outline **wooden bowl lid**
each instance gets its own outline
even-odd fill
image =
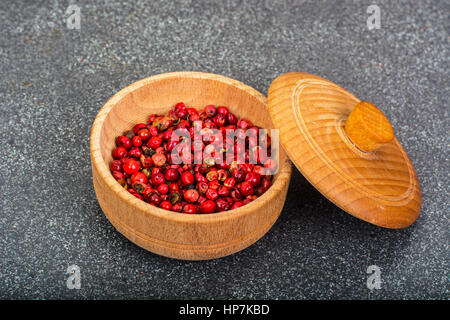
[[[341,87],[327,80],[311,74],[303,73],[289,73],[276,78],[270,86],[268,94],[268,107],[275,127],[279,129],[280,141],[292,161],[309,182],[337,206],[356,217],[376,225],[388,228],[403,228],[412,224],[418,217],[421,207],[421,191],[415,171],[407,155],[394,135],[393,130],[388,120],[380,110],[370,103],[362,101]]]

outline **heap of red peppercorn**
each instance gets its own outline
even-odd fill
[[[257,139],[259,128],[253,125],[248,119],[239,119],[225,107],[209,105],[200,114],[196,109],[186,107],[184,103],[179,103],[165,116],[151,114],[148,124],[142,123],[136,124],[131,130],[116,138],[116,147],[112,153],[114,159],[110,164],[110,169],[114,178],[134,196],[151,204],[167,210],[186,213],[214,213],[238,208],[254,200],[268,190],[272,183],[272,174],[276,164],[269,156],[264,156],[259,152],[261,144],[250,149],[248,139]],[[194,163],[197,155],[194,151],[195,145],[202,151],[208,147],[212,158],[201,159],[201,164],[174,164],[172,151],[176,148],[182,163]],[[226,138],[227,129],[232,130],[241,129],[242,133],[251,130],[251,134],[243,138],[248,140],[244,148],[235,142],[237,138],[231,140]],[[226,146],[231,143],[235,145],[231,160],[217,161],[218,157],[224,158]],[[217,137],[208,133],[208,129],[217,129],[223,140],[222,149],[217,149]],[[191,148],[186,150],[184,137],[172,133],[185,131],[192,139]],[[263,139],[266,149],[270,146],[270,136]],[[201,121],[201,126],[195,125],[193,121]],[[241,165],[235,161],[239,158],[243,160]],[[255,159],[254,164],[249,163],[250,158]],[[201,136],[195,136],[196,132],[202,132]]]

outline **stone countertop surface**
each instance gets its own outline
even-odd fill
[[[449,299],[449,204],[448,115],[449,77],[449,1],[225,1],[221,4],[207,1],[56,1],[0,1],[0,142],[1,196],[0,219],[0,298],[17,299],[185,298],[230,299]],[[388,230],[371,225],[343,212],[322,196],[294,169],[286,203],[278,221],[262,239],[243,251],[221,259],[197,262],[172,260],[150,253],[133,244],[116,231],[102,213],[93,190],[89,151],[90,128],[100,107],[118,90],[139,79],[155,74],[182,70],[192,70],[222,74],[241,81],[266,94],[273,78],[285,72],[300,71],[317,74],[341,85],[360,98],[378,105],[392,122],[397,136],[414,164],[423,191],[423,205],[420,217],[411,227],[401,230]],[[67,267],[75,264],[81,269],[81,290],[71,290],[66,287]],[[80,29],[69,29],[66,23],[68,3],[77,4],[80,9]],[[367,288],[368,268],[371,264],[380,267],[381,289]],[[380,9],[380,28],[369,30],[367,7],[376,2]]]

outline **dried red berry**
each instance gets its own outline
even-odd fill
[[[218,174],[217,170],[211,170],[213,171],[209,171],[206,175],[207,180],[210,181],[217,180],[218,178]]]
[[[197,184],[197,188],[200,194],[205,194],[208,189],[209,188],[208,183],[204,182],[200,182]]]
[[[122,135],[130,139],[131,141],[132,139],[135,135],[133,132],[134,131],[128,130],[130,131],[127,131]]]
[[[177,203],[173,205],[171,209],[171,210],[175,212],[179,212],[181,213],[183,209],[183,204],[181,203]]]
[[[162,203],[161,201],[160,208],[167,210],[171,210],[172,208],[172,203],[169,201],[163,201]]]
[[[229,111],[227,107],[223,106],[219,106],[217,109],[217,113],[223,115],[223,116],[227,116],[229,113]]]
[[[185,109],[186,107],[186,105],[182,102],[177,102],[179,103],[175,104],[174,108],[177,109]]]
[[[118,136],[116,139],[116,143],[117,147],[124,147],[126,149],[130,149],[132,145],[132,141],[128,137],[124,136]]]
[[[252,195],[254,191],[253,187],[248,181],[243,181],[240,187],[240,190],[241,194],[245,196]]]
[[[241,167],[242,171],[246,172],[244,173],[252,172],[253,170],[254,165],[253,164],[245,163],[240,165],[242,166]]]
[[[162,143],[163,139],[162,138],[158,136],[154,136],[149,139],[147,143],[147,146],[153,149],[157,149]]]
[[[228,176],[228,172],[224,169],[221,169],[217,170],[217,179],[220,181],[225,181]]]
[[[202,203],[201,203],[200,207],[200,211],[203,213],[214,213],[216,209],[216,204],[214,201],[210,200],[207,200]]]
[[[129,150],[128,155],[128,156],[136,159],[139,159],[142,154],[141,150],[140,149],[136,147],[133,147]]]
[[[123,165],[123,169],[127,174],[131,174],[130,175],[139,171],[139,162],[138,162],[133,159],[128,159]]]
[[[253,169],[253,173],[254,172],[260,175],[260,176],[264,176],[265,174],[265,168],[259,165],[255,165]]]
[[[199,205],[199,206],[204,202],[208,200],[205,196],[201,195],[200,195],[197,201],[197,205]]]
[[[192,173],[187,171],[181,175],[181,182],[185,185],[190,185],[194,183],[194,177]]]
[[[221,186],[218,191],[219,196],[226,197],[230,195],[231,191],[230,189],[224,186]]]
[[[169,201],[173,204],[174,204],[178,203],[181,197],[179,193],[177,192],[174,192],[170,193],[169,197]]]
[[[227,201],[226,200],[221,198],[216,201],[216,207],[218,212],[220,212],[225,211],[230,209],[232,205]]]
[[[132,144],[134,147],[138,147],[142,146],[142,141],[141,137],[137,136],[134,136],[132,139]]]
[[[161,173],[157,173],[153,175],[152,174],[151,181],[153,186],[158,186],[164,183],[165,181],[164,175]]]
[[[155,153],[154,155],[153,153],[152,160],[153,162],[156,167],[161,167],[165,165],[167,160],[166,156],[164,154],[160,153]]]
[[[187,115],[187,113],[185,109],[181,109],[176,112],[177,117],[181,118],[182,119],[186,117]]]
[[[240,201],[243,197],[238,188],[231,190],[231,196],[232,200],[236,202]]]
[[[147,141],[151,136],[151,135],[148,129],[146,128],[144,129],[140,129],[137,134],[137,136],[139,136],[142,140],[143,141]]]
[[[153,122],[152,125],[156,127],[157,129],[161,131],[165,130],[170,126],[171,126],[173,121],[170,117],[166,116],[164,117],[156,117]]]
[[[199,195],[198,191],[194,189],[189,189],[184,192],[184,199],[189,202],[191,203],[195,203],[198,199]]]
[[[146,168],[150,168],[153,164],[152,158],[150,156],[142,155],[140,157],[140,161],[143,167]]]
[[[234,187],[236,182],[234,178],[232,177],[230,177],[225,180],[223,185],[228,188],[232,188]]]
[[[213,105],[207,105],[205,108],[205,112],[207,116],[212,118],[213,117],[216,115],[217,111],[216,107]]]
[[[146,128],[147,128],[147,125],[143,123],[138,123],[140,124],[136,124],[132,129],[133,133],[136,134],[137,134],[139,130]]]
[[[261,183],[261,187],[265,189],[265,190],[269,189],[272,184],[272,181],[268,178],[266,177],[262,179]]]
[[[142,193],[144,197],[145,200],[146,198],[146,202],[150,196],[155,192],[153,188],[147,185],[143,192]]]
[[[154,166],[151,170],[151,175],[154,175],[158,173],[162,173],[162,172],[161,168],[155,167]]]
[[[129,189],[130,193],[137,198],[141,200],[143,200],[143,196],[132,189]]]
[[[215,123],[217,127],[221,127],[225,125],[226,123],[226,117],[222,114],[218,113],[220,114],[217,114],[214,118],[214,123]]]
[[[134,182],[136,183],[132,184],[133,187],[136,192],[142,194],[145,190],[147,186],[146,185],[141,183],[142,182]]]
[[[185,205],[184,205],[183,209],[183,213],[191,214],[195,214],[197,210],[195,205],[191,204],[187,204]]]
[[[174,183],[173,183],[169,185],[169,192],[178,192],[176,193],[180,192],[180,189],[178,184]]]
[[[149,203],[150,203],[156,206],[160,206],[159,205],[162,201],[161,197],[156,193],[154,193],[150,195],[149,199]]]
[[[131,175],[131,183],[133,184],[137,182],[141,183],[142,184],[146,184],[148,181],[148,177],[147,179],[146,175],[141,172],[137,172]]]
[[[253,126],[251,122],[249,120],[245,119],[240,119],[237,123],[237,127],[241,129],[246,129],[252,126]]]
[[[186,111],[189,116],[191,121],[192,121],[191,117],[197,115],[198,113],[196,109],[194,108],[187,108]]]
[[[120,171],[122,168],[122,164],[120,160],[114,160],[110,163],[110,167],[109,165],[111,171]]]
[[[155,151],[151,148],[147,147],[148,146],[143,145],[141,149],[142,149],[142,153],[145,155],[152,156],[154,153],[155,155]]]
[[[165,178],[169,181],[174,181],[178,180],[179,175],[178,170],[177,170],[173,168],[170,168],[166,170],[165,174]]]
[[[154,137],[155,136],[159,135],[157,134],[159,133],[157,128],[151,125],[150,125],[148,126],[147,127],[148,131],[149,130],[150,135]]]
[[[205,194],[205,195],[208,199],[212,200],[216,200],[219,196],[219,195],[216,189],[208,188]]]
[[[203,182],[207,183],[208,181],[206,177],[201,174],[201,173],[198,172],[194,174],[195,181],[198,183]]]
[[[122,185],[125,183],[125,177],[124,173],[123,173],[119,171],[113,171],[112,174],[115,179]]]
[[[253,187],[259,186],[261,178],[259,174],[254,172],[250,172],[246,174],[245,181],[249,182]]]
[[[212,180],[214,181],[210,181],[208,184],[209,188],[217,190],[220,186],[220,182],[217,180]]]
[[[245,172],[242,171],[237,169],[234,169],[231,174],[233,178],[234,178],[236,182],[240,182],[244,181],[245,177]]]
[[[232,205],[231,210],[232,210],[240,207],[244,205],[244,203],[242,202],[236,202]]]
[[[114,159],[120,159],[127,156],[127,151],[124,147],[120,146],[113,150],[112,155]]]
[[[234,114],[230,113],[228,113],[227,118],[227,120],[228,124],[233,125],[237,124],[238,119],[237,118]],[[235,129],[234,127],[233,130]]]
[[[167,184],[163,183],[164,184],[160,184],[157,189],[160,194],[167,194],[169,192],[169,188]]]

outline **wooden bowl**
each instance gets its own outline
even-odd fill
[[[92,127],[90,147],[94,188],[100,205],[106,216],[116,229],[132,242],[150,251],[167,257],[190,260],[198,260],[218,258],[234,253],[251,245],[263,236],[276,221],[284,205],[291,174],[291,164],[282,147],[279,153],[280,167],[269,190],[256,200],[240,208],[220,213],[192,215],[172,212],[158,208],[138,199],[125,190],[111,175],[109,165],[112,159],[111,153],[115,145],[115,137],[130,129],[134,124],[147,121],[150,113],[165,114],[178,102],[182,101],[188,105],[199,109],[209,104],[225,105],[240,118],[246,118],[262,128],[272,129],[273,125],[267,109],[266,98],[256,90],[238,81],[219,75],[195,72],[175,72],[152,76],[134,83],[115,94],[103,107],[98,114]]]

